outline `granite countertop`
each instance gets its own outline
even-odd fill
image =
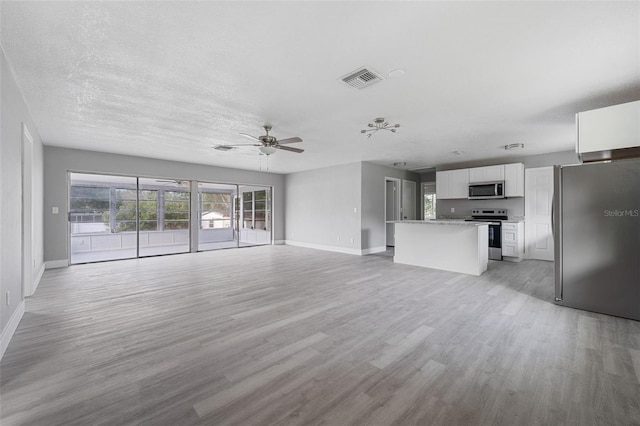
[[[432,219],[430,220],[407,220],[389,221],[386,223],[403,223],[412,224],[435,225],[439,225],[462,226],[482,226],[488,224],[485,222],[477,222],[467,221],[460,219]]]

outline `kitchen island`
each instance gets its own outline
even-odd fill
[[[468,274],[479,276],[488,269],[488,224],[484,222],[468,222],[460,220],[404,220],[395,222],[395,244],[394,263],[405,264]]]

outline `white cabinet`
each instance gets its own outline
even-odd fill
[[[524,255],[524,229],[523,222],[502,222],[502,252],[503,260],[508,261],[517,262],[521,261]]]
[[[505,165],[496,165],[494,166],[490,166],[478,167],[469,169],[469,183],[479,183],[488,182],[505,181]]]
[[[524,197],[524,164],[520,163],[516,163],[512,164],[508,164],[504,165],[505,194],[506,197]]]
[[[609,150],[638,147],[640,139],[640,100],[628,103],[577,113],[576,118],[578,135],[576,148],[576,152],[582,157],[589,157],[588,153],[596,153]]]
[[[451,198],[468,198],[468,186],[469,182],[468,173],[468,169],[461,169],[457,170],[452,170],[450,177],[450,192]]]
[[[471,183],[477,183],[503,181],[505,182],[505,197],[524,197],[524,164],[520,163],[490,166],[436,172],[436,188],[437,198],[442,199],[464,199],[468,198],[468,185]]]
[[[464,199],[468,198],[468,188],[469,180],[468,169],[457,169],[459,170],[442,171],[436,173],[436,195],[438,199]]]

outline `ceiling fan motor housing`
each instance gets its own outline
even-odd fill
[[[272,136],[266,135],[262,135],[264,136],[260,136],[259,139],[264,145],[269,146],[275,145],[277,142],[276,138]]]

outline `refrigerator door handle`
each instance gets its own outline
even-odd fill
[[[554,247],[554,262],[555,296],[555,301],[560,303],[563,299],[563,286],[562,279],[563,275],[562,264],[563,260],[562,251],[562,222],[561,218],[562,212],[562,207],[560,203],[562,202],[562,170],[561,166],[554,166],[553,195],[551,209],[552,232]]]
[[[556,193],[552,194],[551,211],[551,233],[553,238],[555,239],[555,229],[554,210],[554,204],[555,194]]]

